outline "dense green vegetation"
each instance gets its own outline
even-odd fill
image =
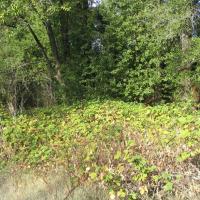
[[[0,169],[19,168],[29,168],[46,169],[60,165],[65,166],[75,185],[90,184],[99,184],[107,190],[111,199],[143,199],[148,198],[166,199],[168,195],[178,195],[182,200],[181,194],[192,187],[197,188],[199,179],[200,131],[200,115],[199,111],[200,91],[200,1],[190,0],[89,0],[0,0],[0,40],[1,44],[0,55]],[[199,189],[192,191],[195,195],[199,195]]]
[[[96,183],[102,183],[105,188],[110,192],[110,196],[122,199],[138,199],[148,195],[156,197],[161,191],[166,191],[160,195],[164,198],[167,192],[176,192],[180,190],[183,185],[184,179],[190,171],[192,176],[196,176],[195,168],[189,163],[194,163],[198,168],[198,156],[200,152],[200,113],[195,111],[191,110],[190,105],[175,105],[175,104],[150,107],[146,107],[141,104],[126,103],[119,101],[91,101],[69,107],[62,106],[49,109],[37,109],[22,115],[13,120],[5,118],[2,124],[4,127],[1,137],[3,143],[1,147],[1,166],[9,165],[20,166],[20,168],[41,167],[47,169],[60,164],[65,166],[68,172],[76,184]],[[186,184],[190,185],[190,181]]]

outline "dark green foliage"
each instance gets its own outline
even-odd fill
[[[198,4],[193,5],[191,1],[182,0],[170,1],[164,3],[156,0],[146,1],[123,0],[117,1],[104,1],[95,7],[90,7],[91,3],[86,0],[42,2],[17,0],[19,1],[1,1],[1,39],[3,43],[1,53],[1,69],[2,73],[1,80],[6,84],[1,84],[1,101],[5,104],[11,104],[15,111],[20,108],[49,105],[57,103],[67,102],[72,103],[78,99],[100,97],[118,98],[127,101],[143,102],[148,104],[165,103],[175,101],[181,96],[190,96],[189,86],[193,82],[198,81],[199,45],[199,37],[191,38],[193,32],[198,29]],[[19,88],[14,91],[10,89],[9,77],[13,80],[14,75],[17,79],[10,88]],[[195,16],[195,26],[191,20],[191,16]],[[9,92],[10,97],[5,95],[5,90]],[[12,70],[12,76],[6,72]],[[19,78],[18,71],[21,77]]]
[[[189,16],[189,4],[185,2],[180,3],[179,1],[169,4],[163,5],[155,1],[110,1],[106,1],[100,8],[100,12],[105,22],[105,31],[99,35],[102,46],[102,51],[93,58],[92,62],[86,69],[86,76],[83,76],[83,81],[92,92],[97,90],[97,94],[104,95],[108,95],[115,98],[121,98],[126,101],[153,102],[153,103],[162,101],[169,102],[173,100],[173,95],[177,85],[177,81],[178,75],[176,69],[181,63],[181,50],[179,38],[182,30],[179,28],[185,25]],[[180,7],[180,11],[173,12],[175,6]]]

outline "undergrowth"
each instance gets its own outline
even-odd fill
[[[75,186],[86,184],[98,184],[108,191],[110,199],[126,199],[130,200],[139,199],[143,199],[146,197],[156,198],[159,194],[160,198],[164,198],[169,194],[173,195],[188,188],[190,183],[200,180],[199,176],[200,130],[200,112],[191,109],[189,104],[178,104],[161,105],[153,107],[130,103],[126,103],[117,101],[92,102],[82,103],[69,107],[63,106],[59,106],[51,108],[33,110],[13,118],[7,116],[1,118],[0,149],[0,164],[1,168],[5,168],[9,166],[19,166],[22,168],[46,168],[61,165],[65,166]],[[200,192],[197,188],[194,192]]]

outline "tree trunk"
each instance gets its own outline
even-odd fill
[[[183,55],[185,55],[190,47],[191,45],[191,40],[189,36],[190,35],[186,33],[182,33],[181,36],[181,44]],[[185,100],[189,99],[191,92],[191,83],[190,79],[186,78],[182,81],[183,89],[184,87],[183,95],[184,96],[182,96],[184,100]],[[187,61],[187,62],[182,65],[181,69],[185,69],[188,71],[192,70],[191,69],[191,63]],[[185,70],[181,70],[183,71]]]
[[[182,52],[185,53],[186,53],[189,48],[190,48],[191,45],[190,42],[191,44],[189,34],[183,33],[181,35],[181,40]]]
[[[55,60],[56,68],[55,66],[56,71],[56,75],[55,77],[58,82],[62,85],[64,84],[63,79],[62,81],[61,70],[61,60],[59,54],[58,48],[55,36],[53,30],[52,26],[50,21],[46,21],[45,24],[45,25],[47,32],[51,48],[52,53]]]
[[[68,12],[67,12],[63,10],[61,10],[59,15],[60,19],[60,27],[61,39],[60,43],[61,49],[61,53],[62,57],[61,59],[62,63],[67,64],[67,61],[70,56],[70,52],[69,35],[69,16]],[[60,0],[61,7],[64,3],[64,1],[62,0]]]

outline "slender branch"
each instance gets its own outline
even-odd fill
[[[49,70],[52,70],[52,67],[50,59],[49,59],[45,49],[43,45],[42,44],[34,31],[29,23],[26,22],[27,26],[29,30],[36,42],[38,46],[41,50],[43,54],[43,56],[44,56],[49,68]]]
[[[190,71],[191,70],[191,66],[184,66],[186,67],[182,67],[178,68],[178,72],[186,71]]]

